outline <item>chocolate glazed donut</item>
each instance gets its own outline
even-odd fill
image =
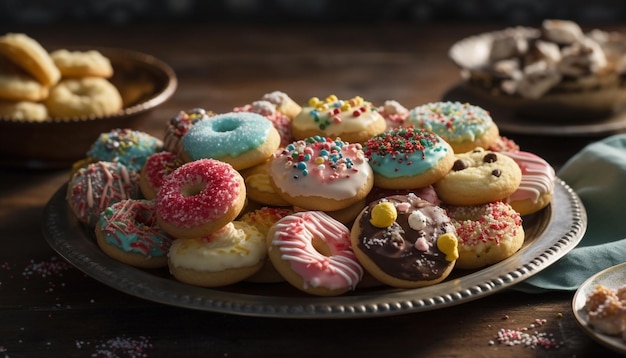
[[[371,202],[362,212],[353,231],[353,246],[359,254],[358,258],[376,267],[369,272],[382,282],[398,287],[418,287],[436,283],[446,278],[451,271],[458,256],[456,234],[454,226],[443,209],[411,193],[407,195],[394,195]],[[375,207],[382,204],[387,207],[382,215],[387,223],[381,224],[378,220]],[[366,268],[373,266],[364,264]]]

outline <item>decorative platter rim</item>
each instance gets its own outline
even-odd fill
[[[398,315],[438,309],[459,304],[480,298],[510,287],[534,275],[559,259],[576,246],[582,238],[587,226],[586,212],[578,196],[564,181],[556,178],[552,205],[542,210],[544,221],[534,223],[544,225],[530,245],[526,245],[518,252],[504,261],[462,276],[450,278],[438,284],[416,289],[358,289],[349,294],[332,297],[277,295],[260,294],[258,288],[251,293],[196,287],[179,282],[172,278],[155,275],[152,271],[139,269],[116,261],[103,253],[71,212],[65,199],[67,184],[60,187],[44,208],[42,231],[47,242],[57,253],[77,268],[93,278],[115,289],[140,298],[168,305],[213,312],[250,316],[281,318],[363,318]],[[552,210],[551,206],[558,206],[558,210]],[[251,284],[269,286],[274,284]]]

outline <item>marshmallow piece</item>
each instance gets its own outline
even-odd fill
[[[608,62],[604,52],[600,45],[589,37],[583,37],[580,41],[569,46],[565,47],[561,50],[562,58],[557,67],[562,74],[568,76],[579,77],[599,72],[607,66]]]
[[[517,88],[518,93],[523,97],[533,99],[537,99],[544,95],[561,81],[562,77],[561,74],[556,71],[545,62],[547,61],[539,61],[524,68],[524,77],[519,82]]]
[[[562,45],[568,45],[577,42],[584,36],[582,30],[578,24],[572,21],[567,20],[547,19],[542,22],[542,33],[545,40]]]

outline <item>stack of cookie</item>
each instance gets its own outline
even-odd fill
[[[41,121],[51,118],[67,118],[110,115],[121,110],[123,105],[121,96],[118,90],[108,79],[114,74],[110,60],[97,51],[78,51],[58,50],[50,53],[44,49],[40,43],[25,34],[9,33],[0,37],[0,116],[20,120]]]

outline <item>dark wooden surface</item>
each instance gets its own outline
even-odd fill
[[[526,294],[510,290],[457,306],[421,313],[370,319],[309,320],[248,317],[213,313],[166,306],[130,296],[98,282],[65,263],[46,243],[41,232],[42,209],[52,195],[68,178],[68,169],[36,170],[1,168],[0,176],[0,356],[13,358],[50,356],[67,357],[145,357],[368,356],[415,357],[419,356],[558,357],[610,356],[614,354],[591,339],[578,327],[571,309],[572,292]],[[166,120],[183,108],[202,107],[220,112],[255,100],[268,91],[282,90],[299,102],[333,93],[342,98],[357,95],[376,103],[392,98],[409,107],[440,99],[444,92],[459,81],[459,71],[447,57],[447,50],[454,41],[479,32],[500,29],[495,25],[460,25],[450,24],[342,27],[323,24],[302,26],[255,28],[242,26],[218,27],[197,24],[188,26],[74,27],[14,27],[3,32],[26,32],[49,48],[80,45],[123,47],[149,53],[169,63],[179,76],[178,90],[171,100],[151,113],[141,129],[160,137]],[[557,168],[583,146],[598,137],[553,138],[544,136],[518,137],[513,133],[508,136],[523,143],[523,148],[541,154]],[[492,343],[500,329],[521,329],[533,325],[537,319],[545,323],[529,330],[550,335],[560,346],[549,349]]]

